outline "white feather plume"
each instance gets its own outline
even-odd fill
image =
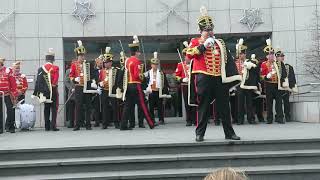
[[[266,40],[266,42],[267,46],[271,46],[271,39],[270,38]]]
[[[54,52],[53,48],[49,48],[48,51],[48,53],[54,53]]]
[[[183,44],[185,47],[188,47],[188,42],[186,41],[184,41]]]
[[[251,57],[252,61],[254,59],[256,59],[256,55],[254,54],[252,54]]]
[[[239,41],[238,45],[239,43],[239,45],[243,45],[244,40],[242,39],[244,38],[240,38]]]
[[[156,52],[154,52],[154,59],[157,59],[158,55],[158,53]]]
[[[106,47],[105,49],[105,53],[108,54],[110,52],[111,48],[112,47]]]
[[[236,50],[240,49],[239,48],[239,44],[236,44]]]
[[[77,42],[79,47],[83,45],[81,40],[78,40]]]
[[[122,57],[124,57],[124,52],[122,50],[120,53],[121,58]]]
[[[134,39],[133,43],[139,43],[139,40],[137,35],[134,35],[133,38]]]
[[[200,12],[201,16],[207,16],[208,14],[207,10],[205,6],[203,6],[200,8]]]

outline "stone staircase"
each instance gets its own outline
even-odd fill
[[[103,146],[60,148],[5,150],[0,150],[0,179],[22,179],[26,180],[45,179],[130,179],[149,180],[153,179],[166,180],[200,180],[209,172],[217,168],[226,167],[232,167],[246,171],[251,180],[316,180],[320,179],[320,139],[295,139],[291,140],[271,140],[249,141],[234,141],[191,143],[131,145]]]

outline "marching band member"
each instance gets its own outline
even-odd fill
[[[182,53],[184,56],[184,61],[177,64],[177,67],[175,73],[176,78],[178,82],[179,84],[180,82],[180,89],[181,89],[184,100],[184,104],[186,112],[186,126],[192,126],[192,124],[196,124],[195,119],[196,119],[195,114],[196,108],[188,104],[188,85],[189,77],[188,79],[190,68],[190,64],[191,60],[186,56],[186,52],[188,48],[188,43],[189,42],[185,41],[183,43],[185,47],[182,52]]]
[[[101,118],[102,105],[100,101],[101,97],[99,94],[95,94],[93,98],[93,115],[95,122],[95,127],[99,127],[101,120],[102,116]],[[95,65],[92,75],[93,73],[93,77],[97,83],[98,81],[99,83],[99,79],[100,71],[101,71],[103,67],[103,63],[104,57],[105,56],[101,55],[99,57],[95,59]]]
[[[4,133],[3,132],[3,120],[4,122],[3,115],[4,111],[3,106],[3,97],[6,106],[7,112],[7,116],[6,123],[8,127],[8,131],[12,133],[15,133],[15,116],[14,109],[13,107],[17,97],[18,97],[19,93],[17,89],[16,81],[14,77],[11,69],[4,66],[4,63],[5,59],[0,57],[0,91],[4,93],[5,94],[0,94],[0,134]]]
[[[217,104],[219,115],[222,119],[222,123],[226,139],[241,140],[235,133],[232,127],[230,114],[229,99],[229,90],[233,83],[241,80],[241,76],[238,75],[234,61],[223,40],[221,39],[215,39],[213,35],[213,22],[211,17],[209,16],[205,7],[201,7],[201,16],[198,20],[199,30],[200,28],[201,37],[193,38],[187,51],[187,55],[189,59],[193,59],[191,66],[191,76],[189,81],[190,95],[189,103],[197,106],[197,113],[196,142],[203,141],[208,121],[208,112],[210,104],[214,99]]]
[[[133,128],[128,127],[128,121],[133,114],[129,114],[135,111],[133,110],[136,104],[138,104],[142,110],[149,126],[152,130],[154,127],[154,121],[151,117],[144,100],[145,95],[142,89],[141,84],[144,78],[143,71],[143,65],[138,58],[140,56],[139,41],[137,36],[134,36],[134,40],[132,44],[129,44],[130,51],[132,56],[126,60],[125,65],[125,69],[123,87],[123,94],[125,102],[124,106],[123,115],[120,127],[120,130],[130,130]]]
[[[28,88],[28,84],[27,80],[26,75],[21,73],[20,71],[21,61],[18,61],[12,64],[13,74],[13,75],[16,80],[17,88],[17,90],[19,94],[18,100],[16,101],[20,101],[25,99],[25,94]]]
[[[112,95],[115,78],[116,69],[112,68],[113,56],[110,52],[111,48],[110,47],[106,47],[103,64],[103,69],[100,70],[99,77],[99,86],[103,89],[102,92],[101,96],[102,112],[102,117],[103,123],[102,121],[103,126],[102,127],[103,129],[107,129],[108,125],[112,122],[113,118],[112,111],[112,100],[111,98],[115,97],[115,94],[113,94]]]
[[[276,119],[277,122],[282,124],[284,123],[283,118],[282,103],[282,99],[281,94],[279,90],[283,90],[283,89],[288,87],[288,82],[286,70],[284,63],[280,61],[275,60],[274,49],[271,44],[271,39],[267,39],[266,41],[267,45],[264,49],[265,54],[266,52],[267,61],[263,62],[261,65],[261,76],[264,80],[265,82],[266,93],[267,115],[267,124],[272,124],[273,122],[273,99],[275,99]]]
[[[288,87],[283,90],[281,90],[281,95],[283,103],[283,108],[286,122],[290,122],[291,120],[291,113],[290,109],[289,98],[291,93],[297,93],[298,91],[298,87],[297,89],[295,74],[294,70],[292,66],[286,63],[285,62],[285,67],[288,79],[289,85]],[[284,63],[285,54],[279,49],[277,49],[276,54],[275,52],[277,60],[282,62]]]
[[[145,73],[148,85],[146,90],[149,95],[149,107],[151,118],[153,119],[155,118],[154,113],[155,107],[157,107],[159,120],[159,124],[164,124],[164,112],[163,99],[166,98],[170,98],[170,95],[168,95],[169,91],[168,87],[168,83],[165,74],[160,69],[159,64],[160,62],[158,58],[158,53],[154,51],[154,57],[150,60],[151,64],[151,69]]]
[[[47,62],[41,67],[38,70],[37,79],[35,85],[35,89],[33,95],[33,97],[38,97],[40,103],[44,103],[45,129],[47,131],[59,131],[59,130],[56,126],[57,114],[59,102],[58,84],[59,74],[59,67],[53,64],[55,60],[55,53],[54,53],[52,48],[49,48],[49,50],[45,58]],[[50,119],[50,109],[51,111],[51,122]]]
[[[240,86],[237,90],[238,106],[237,104],[238,110],[238,115],[237,124],[239,125],[244,124],[244,117],[245,111],[246,111],[248,123],[251,124],[256,124],[254,117],[253,111],[252,110],[253,96],[255,92],[259,92],[258,90],[259,82],[260,74],[259,76],[259,71],[257,68],[256,61],[254,61],[256,55],[252,55],[251,60],[247,59],[246,58],[246,51],[247,47],[243,44],[244,42],[242,38],[241,38],[236,46],[236,51],[237,57],[236,64],[238,71],[239,74],[242,75],[242,80]]]
[[[90,63],[87,63],[85,59],[86,50],[82,43],[79,39],[78,43],[78,47],[74,49],[78,59],[72,63],[69,77],[70,77],[71,82],[72,80],[75,85],[75,99],[76,113],[74,131],[78,131],[84,122],[87,130],[91,130],[90,116],[91,98],[91,94],[93,93],[97,93],[97,90],[93,90],[98,88],[95,80],[90,78]]]

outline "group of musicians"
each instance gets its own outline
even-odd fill
[[[200,37],[192,38],[190,42],[183,42],[184,48],[182,52],[181,61],[177,66],[175,74],[183,95],[186,112],[186,126],[196,125],[196,141],[203,141],[209,117],[209,107],[214,103],[216,108],[216,122],[222,123],[226,139],[240,140],[231,126],[233,121],[239,125],[244,124],[245,113],[248,123],[255,124],[255,114],[260,122],[264,122],[263,113],[263,98],[266,97],[267,123],[272,124],[274,119],[273,108],[273,100],[275,100],[275,122],[284,123],[291,120],[289,102],[290,93],[297,92],[296,82],[293,67],[283,61],[285,56],[282,50],[273,47],[270,39],[266,40],[266,46],[263,50],[266,56],[260,62],[253,53],[248,60],[247,47],[242,38],[238,40],[236,47],[236,59],[233,58],[222,39],[215,39],[213,31],[214,26],[211,18],[203,6],[198,21]],[[85,60],[86,49],[80,40],[74,50],[77,56],[66,73],[66,86],[69,90],[66,109],[69,125],[74,131],[78,131],[82,126],[91,131],[91,119],[95,119],[95,126],[102,124],[102,128],[105,129],[112,124],[121,130],[130,130],[135,127],[135,105],[138,105],[138,126],[145,129],[144,118],[151,129],[160,124],[165,124],[164,115],[163,100],[171,97],[169,93],[169,88],[166,76],[160,67],[160,62],[157,51],[149,61],[151,69],[146,71],[143,62],[138,58],[141,54],[139,38],[134,35],[132,43],[128,45],[130,50],[130,57],[126,57],[124,51],[120,52],[120,67],[113,67],[113,55],[110,47],[105,47],[105,52],[95,59],[94,65]],[[39,99],[40,104],[44,102],[45,130],[58,131],[56,123],[59,101],[58,87],[59,67],[54,65],[55,57],[53,50],[49,49],[46,58],[46,62],[38,71],[33,97]],[[20,62],[16,62],[11,68],[4,68],[4,59],[0,58],[0,91],[4,92],[4,98],[7,108],[7,119],[6,127],[8,131],[14,132],[14,102],[23,99],[27,88],[27,83],[24,75],[20,73]],[[159,121],[156,123],[154,112],[157,108]],[[283,112],[282,103],[285,107]]]

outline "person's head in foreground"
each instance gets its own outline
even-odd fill
[[[231,168],[222,168],[224,169],[219,169],[213,172],[208,174],[204,179],[205,180],[248,180],[248,179],[244,172],[240,171],[237,171]]]

